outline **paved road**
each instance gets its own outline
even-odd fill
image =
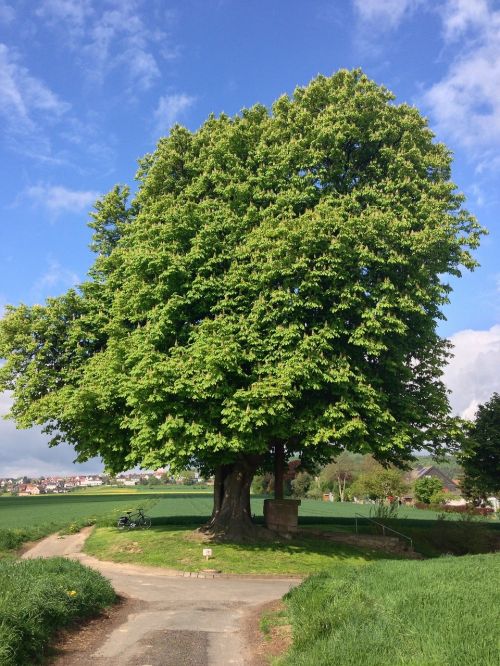
[[[110,579],[117,593],[131,599],[130,611],[100,639],[98,645],[84,646],[80,654],[72,660],[61,662],[70,665],[88,664],[90,659],[93,666],[245,666],[251,663],[249,646],[245,644],[241,626],[246,614],[257,606],[278,599],[297,583],[297,579],[226,577],[203,578],[183,577],[176,571],[99,561],[80,552],[91,528],[87,528],[80,533],[62,538],[53,535],[40,542],[24,554],[24,558],[59,556],[74,558],[98,570]]]

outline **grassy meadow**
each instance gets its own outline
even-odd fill
[[[119,495],[93,495],[65,494],[63,495],[47,495],[27,497],[4,496],[0,498],[0,554],[18,547],[26,541],[35,540],[57,531],[77,531],[83,526],[96,523],[109,524],[116,521],[117,516],[127,510],[142,506],[150,506],[155,502],[155,496],[139,497],[135,494]]]
[[[154,528],[159,532],[165,527],[165,539],[169,540],[169,529],[175,526],[188,530],[200,526],[209,518],[212,508],[212,494],[210,490],[191,486],[172,486],[119,488],[106,486],[79,490],[68,494],[25,497],[0,497],[0,552],[15,548],[28,540],[34,540],[56,531],[76,531],[82,526],[96,523],[101,526],[114,526],[117,516],[127,510],[142,506],[152,518]],[[449,552],[459,554],[492,550],[489,541],[500,534],[500,522],[495,519],[475,520],[473,525],[463,525],[463,519],[457,514],[448,514],[444,522],[436,512],[401,506],[396,519],[385,521],[387,525],[413,538],[417,550],[428,556]],[[375,532],[379,529],[359,516],[370,517],[374,506],[348,503],[334,503],[304,499],[299,510],[299,526],[325,530],[354,531],[357,513],[359,532]],[[263,497],[253,497],[251,506],[256,522],[263,522]],[[474,535],[464,549],[457,547],[462,543],[466,532]],[[449,543],[440,544],[443,535],[449,535]],[[481,525],[498,529],[482,529]]]
[[[398,561],[384,560],[371,563],[364,567],[339,566],[312,577],[286,595],[284,612],[275,619],[278,624],[291,623],[294,646],[278,663],[282,666],[391,666],[400,665],[411,666],[498,666],[500,650],[500,623],[497,582],[500,578],[500,553],[459,557],[444,557],[423,561]]]

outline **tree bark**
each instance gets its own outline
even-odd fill
[[[256,524],[252,521],[250,505],[250,487],[257,467],[261,459],[259,455],[252,456],[242,456],[235,463],[228,465],[223,465],[217,469],[214,479],[214,504],[211,519],[201,530],[216,539],[240,542],[272,537],[272,532]]]
[[[284,444],[280,442],[275,445],[274,452],[274,462],[275,484],[275,489],[274,496],[276,500],[282,500],[284,497],[284,471],[285,463]]]

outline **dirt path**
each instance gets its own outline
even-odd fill
[[[249,666],[254,663],[252,646],[246,643],[242,629],[245,620],[256,607],[278,599],[297,583],[297,579],[248,578],[228,577],[203,578],[185,577],[172,570],[100,561],[81,552],[84,543],[92,528],[86,528],[79,533],[61,538],[54,534],[40,542],[21,556],[25,558],[62,556],[75,559],[105,574],[125,603],[107,620],[96,622],[94,627],[82,633],[87,636],[80,646],[76,633],[77,649],[70,644],[54,662],[57,666],[84,666],[91,660],[93,666],[227,666]]]

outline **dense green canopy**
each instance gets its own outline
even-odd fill
[[[499,393],[494,393],[488,401],[478,407],[474,421],[467,430],[460,454],[459,459],[464,470],[463,489],[466,496],[477,500],[500,494],[500,397]]]
[[[473,218],[461,208],[463,199],[449,179],[451,158],[447,148],[435,142],[426,122],[414,107],[394,104],[393,95],[357,71],[341,71],[331,77],[318,76],[310,84],[278,99],[270,110],[259,104],[234,117],[210,117],[195,133],[176,125],[140,163],[137,192],[131,202],[128,187],[117,187],[96,204],[91,223],[96,260],[87,283],[43,305],[11,307],[1,323],[0,354],[7,359],[1,370],[0,387],[14,391],[12,415],[22,428],[41,423],[57,442],[64,440],[75,445],[80,461],[99,454],[113,472],[138,465],[154,468],[169,463],[182,467],[193,463],[209,471],[252,454],[261,465],[277,442],[308,460],[325,460],[341,449],[373,453],[377,459],[399,463],[411,457],[412,448],[439,448],[451,436],[447,393],[439,377],[448,354],[446,342],[435,333],[449,290],[446,277],[475,266],[469,250],[477,245],[481,231]]]

